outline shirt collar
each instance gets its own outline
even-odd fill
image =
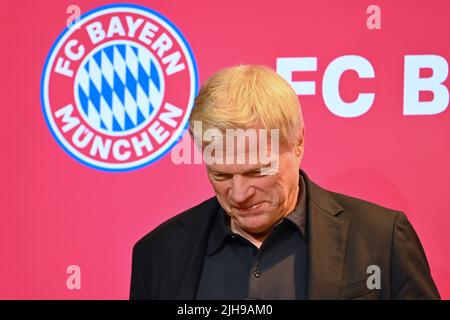
[[[230,239],[233,233],[229,226],[230,217],[228,215],[220,205],[215,221],[213,224],[210,236],[208,241],[207,254],[208,256],[212,255],[222,248],[226,241]],[[295,225],[302,234],[302,235],[306,237],[306,217],[307,213],[306,200],[306,187],[304,179],[300,173],[299,178],[299,190],[297,198],[297,202],[294,210],[280,221],[281,222],[284,220],[289,221]]]
[[[233,233],[229,226],[229,219],[230,219],[228,215],[220,205],[217,216],[214,222],[208,242],[207,253],[208,256],[212,255],[222,248],[227,238],[231,237]]]

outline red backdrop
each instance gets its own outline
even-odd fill
[[[444,80],[440,96],[446,104],[436,113],[436,105],[424,105],[417,115],[408,114],[405,102],[413,94],[405,89],[405,74],[413,65],[405,66],[405,56],[439,56],[443,62],[432,70],[423,67],[419,75],[425,78],[448,73],[450,22],[450,1],[192,1],[135,1],[163,15],[179,29],[191,47],[197,63],[200,83],[220,68],[241,63],[264,64],[280,69],[284,58],[316,57],[316,66],[312,71],[292,73],[292,82],[311,81],[315,83],[314,94],[299,94],[306,125],[306,149],[302,166],[309,176],[325,188],[363,198],[406,213],[420,237],[428,257],[433,276],[443,297],[450,298],[450,215],[449,188],[450,168],[448,90],[450,81]],[[76,161],[58,145],[47,126],[40,101],[41,77],[46,59],[53,44],[66,27],[67,7],[76,3],[83,13],[114,1],[23,1],[3,3],[0,15],[2,48],[0,52],[2,105],[0,133],[2,143],[0,193],[0,298],[49,299],[123,299],[128,297],[132,246],[139,238],[165,220],[213,195],[202,164],[175,165],[169,153],[156,162],[137,170],[117,173],[98,170]],[[344,71],[337,89],[343,101],[354,102],[360,93],[375,93],[369,110],[354,118],[335,114],[326,99],[327,90],[333,89],[324,79],[333,61],[350,55],[360,56],[369,62],[374,74],[365,80],[354,71]],[[81,289],[69,290],[66,285],[68,265],[78,265],[81,271]],[[368,28],[372,13],[366,10],[372,4],[378,5],[380,29]],[[422,91],[418,100],[432,102],[438,93]]]

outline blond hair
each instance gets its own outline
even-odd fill
[[[222,131],[229,129],[249,129],[261,124],[264,129],[279,129],[280,142],[289,145],[295,142],[299,131],[304,126],[300,104],[297,96],[290,84],[273,70],[268,67],[259,65],[240,65],[220,70],[208,79],[201,88],[195,100],[194,106],[189,119],[189,131],[192,136],[200,134],[194,132],[193,123],[201,120],[203,130],[210,128],[216,128]]]

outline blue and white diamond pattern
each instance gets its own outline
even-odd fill
[[[158,63],[149,50],[140,45],[128,42],[106,45],[86,58],[81,65],[76,76],[75,85],[78,104],[88,123],[96,129],[110,133],[123,134],[138,127],[150,119],[152,114],[158,110],[162,103],[164,87],[163,78]]]

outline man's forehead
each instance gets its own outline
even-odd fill
[[[230,136],[216,134],[209,142],[204,141],[203,145],[210,145],[211,147],[227,149],[230,150],[230,148],[240,152],[249,152],[260,149],[270,149],[273,142],[271,137],[266,138],[262,138],[259,136],[250,136],[246,135]]]
[[[278,133],[276,133],[268,139],[252,132],[251,130],[265,130],[264,133],[267,138],[267,130],[258,128],[251,128],[246,131],[237,128],[235,134],[230,134],[230,129],[226,129],[228,134],[223,135],[223,132],[217,129],[209,131],[206,135],[209,141],[206,143],[202,143],[202,154],[209,172],[217,172],[231,174],[237,174],[255,171],[266,172],[268,167],[273,168],[278,167],[279,149]]]
[[[279,151],[279,143],[277,140],[275,144],[269,139],[262,139],[257,138],[253,139],[246,136],[227,138],[223,136],[215,137],[211,141],[202,143],[202,152],[208,151],[211,155],[229,160],[227,163],[231,163],[231,158],[256,158],[262,154],[268,156]]]
[[[219,163],[207,164],[206,167],[209,172],[221,173],[236,174],[241,174],[254,171],[259,171],[263,169],[266,169],[274,165],[275,160],[271,159],[273,161],[267,160],[269,161],[259,161],[255,164],[245,163]]]

